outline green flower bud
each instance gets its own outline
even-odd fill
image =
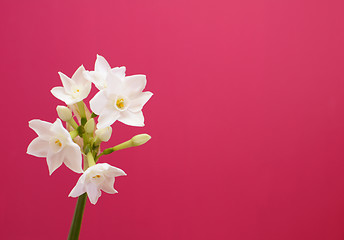
[[[132,147],[140,146],[140,145],[144,144],[151,139],[151,138],[152,137],[147,134],[140,134],[135,136],[131,139],[118,145],[113,147],[114,150],[116,151]]]
[[[151,139],[151,136],[147,134],[140,134],[135,136],[130,140],[132,141],[132,145],[135,146],[139,146],[146,143],[147,142]]]
[[[60,119],[67,122],[68,121],[72,119],[72,113],[68,107],[62,106],[57,106],[56,111],[57,109],[57,113]]]
[[[93,132],[95,128],[95,122],[93,118],[92,118],[88,120],[85,125],[84,128],[87,134],[88,133],[93,133]]]
[[[133,137],[133,138],[127,141],[113,147],[104,150],[101,155],[106,155],[112,153],[112,152],[128,148],[133,147],[139,146],[143,144],[144,144],[151,139],[151,136],[147,134],[140,134]]]

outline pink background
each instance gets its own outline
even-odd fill
[[[36,135],[28,126],[28,121],[36,118],[52,122],[56,120],[55,106],[63,103],[52,96],[49,89],[61,85],[57,72],[61,71],[70,76],[82,64],[89,70],[93,69],[96,54],[102,54],[112,66],[126,66],[128,75],[143,73],[148,77],[147,89],[155,94],[144,108],[146,124],[144,128],[132,127],[116,122],[109,147],[140,133],[149,133],[154,138],[145,146],[115,153],[101,160],[125,170],[129,176],[117,179],[115,187],[120,193],[115,195],[103,194],[96,206],[87,203],[80,239],[156,240],[189,239],[273,240],[344,239],[344,84],[343,80],[344,52],[344,2],[340,0],[290,0],[286,1],[262,0],[165,1],[161,0],[141,1],[4,1],[0,2],[1,61],[1,110],[2,114],[0,220],[0,239],[66,239],[77,199],[67,197],[79,176],[63,166],[50,176],[44,159],[26,155],[26,147]]]

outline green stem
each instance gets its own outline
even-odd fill
[[[81,120],[80,121],[81,125],[85,125],[86,121],[87,121],[86,116],[85,108],[84,106],[84,102],[82,101],[78,102],[77,101],[77,105],[78,107]]]
[[[69,121],[66,121],[75,129],[79,128],[78,127],[78,125],[72,117]]]
[[[71,138],[73,139],[78,136],[78,131],[76,130],[74,130],[70,132]]]
[[[87,194],[85,193],[81,195],[78,198],[74,214],[68,237],[68,240],[78,240],[79,238],[79,237],[81,226],[84,210],[87,197]]]
[[[95,165],[95,161],[93,155],[91,151],[90,150],[87,154],[88,164],[90,168],[92,166]]]
[[[99,155],[95,157],[95,163],[97,163],[98,159],[103,155],[105,154],[101,153]]]

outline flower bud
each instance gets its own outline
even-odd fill
[[[151,139],[151,136],[147,134],[141,134],[134,136],[131,140],[133,146],[139,146],[146,143],[147,142]]]
[[[98,129],[95,131],[96,136],[101,140],[101,141],[106,142],[110,139],[112,133],[112,129],[111,126],[109,126],[104,128]]]
[[[88,120],[85,125],[84,128],[87,134],[88,133],[93,133],[93,132],[95,128],[95,123],[94,118],[92,118]]]
[[[140,145],[144,144],[151,139],[151,138],[152,137],[147,134],[140,134],[133,137],[133,138],[127,141],[113,147],[114,151],[120,150],[132,147],[140,146]]]
[[[72,119],[72,113],[68,107],[62,106],[57,106],[57,108],[56,108],[59,118],[64,121],[68,121]]]
[[[111,148],[105,149],[103,152],[104,155],[112,153],[112,152],[128,148],[133,147],[139,146],[143,144],[144,144],[151,139],[151,138],[152,137],[147,134],[140,134],[133,137],[133,138],[127,141],[115,146]]]

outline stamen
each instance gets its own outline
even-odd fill
[[[60,140],[57,139],[55,142],[55,144],[59,146],[60,148],[62,146],[62,142],[61,144]]]
[[[78,98],[80,95],[80,90],[78,89],[74,89],[72,95],[73,98]]]
[[[116,106],[120,109],[124,108],[124,99],[122,98],[118,99],[116,102]]]
[[[94,175],[96,176],[93,176],[93,178],[100,178],[102,176],[98,175]]]

